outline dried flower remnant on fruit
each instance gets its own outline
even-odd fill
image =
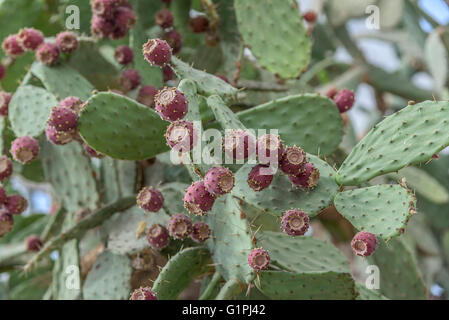
[[[162,207],[164,202],[164,198],[161,192],[155,188],[153,187],[144,187],[139,193],[137,197],[137,203],[139,207],[146,211],[151,212],[155,212],[159,211]]]

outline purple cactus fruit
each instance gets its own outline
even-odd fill
[[[137,289],[131,294],[130,300],[158,300],[156,293],[154,291],[147,287],[141,287]]]
[[[284,149],[282,141],[279,135],[271,134],[266,134],[258,138],[257,143],[257,151],[259,162],[263,164],[269,164],[271,159],[273,163],[278,163],[282,156]]]
[[[84,103],[80,98],[72,96],[69,96],[60,101],[57,106],[60,107],[65,107],[70,109],[74,111],[75,113],[79,114],[79,113],[83,107]]]
[[[4,65],[0,63],[0,82],[3,79],[6,73],[6,69]]]
[[[39,145],[37,140],[31,137],[27,136],[23,136],[17,138],[12,142],[10,151],[13,157],[13,159],[23,164],[26,164],[34,160],[38,156],[39,152]]]
[[[162,207],[164,202],[164,198],[161,192],[155,188],[153,187],[144,187],[139,193],[137,197],[137,203],[139,207],[148,212],[155,212],[159,211]]]
[[[375,235],[369,232],[363,231],[361,231],[354,236],[351,242],[351,246],[354,253],[359,256],[369,256],[376,250],[378,243],[378,241]]]
[[[143,53],[144,57],[150,64],[162,67],[169,63],[171,59],[172,54],[172,50],[170,46],[167,41],[159,39],[151,39],[143,45]]]
[[[175,76],[175,74],[172,68],[168,65],[167,65],[162,68],[163,77],[163,81],[166,82],[173,79]]]
[[[133,50],[129,47],[125,45],[121,45],[115,49],[114,57],[117,62],[122,65],[126,65],[132,62],[133,62],[134,56]]]
[[[147,107],[154,108],[154,103],[155,97],[159,90],[155,87],[150,85],[145,85],[140,88],[137,98],[137,101],[142,104],[146,105]]]
[[[309,228],[310,222],[308,215],[304,212],[300,210],[296,209],[292,209],[285,212],[282,217],[281,224],[282,228],[287,235],[294,236],[301,236],[305,234]]]
[[[155,23],[161,27],[161,28],[165,29],[169,28],[173,26],[173,20],[174,22],[173,14],[167,9],[162,9],[156,13],[155,18]]]
[[[17,41],[20,46],[25,50],[28,51],[35,50],[43,43],[44,39],[42,32],[33,28],[24,28],[26,29],[21,29],[17,35]]]
[[[14,194],[9,196],[8,195],[6,202],[5,207],[9,213],[10,213],[14,215],[18,215],[22,213],[27,209],[28,205],[28,204],[27,200],[20,195],[18,194]]]
[[[165,120],[172,121],[181,120],[186,114],[188,110],[188,103],[186,98],[184,94],[175,88],[171,88],[165,87],[156,94],[155,99],[155,109],[161,117],[161,118]]]
[[[313,23],[316,22],[317,18],[317,13],[315,11],[311,10],[308,11],[303,14],[303,16],[304,20],[309,23]]]
[[[13,165],[11,159],[10,159],[6,156],[0,156],[0,181],[4,181],[6,179],[10,177],[13,171]]]
[[[261,271],[269,267],[270,261],[270,257],[268,251],[267,251],[262,248],[256,248],[251,250],[249,255],[248,256],[248,262],[251,268],[257,271]]]
[[[50,43],[42,43],[38,48],[36,52],[36,59],[44,64],[48,66],[54,65],[58,60],[59,58],[59,50],[57,45]]]
[[[190,235],[192,240],[199,243],[203,243],[204,242],[210,238],[211,231],[209,226],[206,223],[202,222],[197,222],[193,224],[193,230],[191,235]]]
[[[195,215],[204,216],[207,212],[211,210],[215,201],[215,197],[207,190],[203,181],[196,181],[191,184],[187,189],[184,198],[184,206],[190,213]]]
[[[247,181],[250,188],[257,192],[259,192],[269,187],[272,182],[273,178],[273,172],[269,166],[260,164],[255,166],[254,166],[248,175],[248,177]]]
[[[71,109],[65,107],[57,106],[52,109],[48,122],[49,125],[54,127],[58,132],[72,133],[76,131],[78,123],[78,116],[76,112]]]
[[[115,7],[115,3],[114,5],[113,0],[91,0],[91,9],[93,14],[103,18],[104,19],[110,19],[114,17]]]
[[[103,39],[111,35],[114,29],[114,25],[109,21],[105,20],[98,16],[94,15],[91,20],[91,32],[94,37],[101,39]]]
[[[130,9],[132,9],[132,5],[127,1],[129,0],[111,0],[114,6],[119,7],[126,7]]]
[[[0,206],[4,205],[5,203],[6,205],[7,200],[7,196],[6,192],[4,188],[0,186]]]
[[[182,39],[181,34],[176,30],[175,29],[165,32],[163,39],[169,44],[172,49],[172,53],[175,54],[179,53],[182,48]]]
[[[134,27],[137,20],[135,13],[130,8],[124,7],[120,7],[116,9],[115,17],[114,18],[115,26],[111,35],[109,36],[113,39],[120,39],[126,36],[128,31]]]
[[[286,148],[282,156],[279,164],[282,171],[287,174],[292,175],[299,175],[304,168],[306,161],[306,155],[304,151],[299,147],[295,146],[291,146]]]
[[[313,163],[307,162],[309,163],[306,163],[302,172],[298,175],[297,176],[293,175],[289,175],[289,179],[292,183],[292,184],[298,188],[307,189],[305,190],[310,190],[314,189],[317,185],[320,177],[320,173]]]
[[[9,108],[9,104],[12,97],[9,93],[3,91],[1,92],[0,93],[0,115],[3,116],[7,116],[8,114]]]
[[[173,238],[178,239],[184,239],[188,237],[192,233],[193,229],[192,222],[190,218],[183,214],[174,214],[169,221],[168,228],[169,232]]]
[[[351,109],[354,104],[355,97],[353,91],[348,89],[344,89],[335,94],[335,95],[333,99],[338,108],[341,114]]]
[[[121,85],[124,91],[128,91],[136,89],[141,83],[141,77],[138,71],[133,69],[126,69],[122,74],[120,79]]]
[[[68,132],[60,132],[56,130],[53,126],[49,125],[47,125],[45,130],[46,136],[48,141],[56,145],[64,145],[70,143],[73,139],[73,134]]]
[[[56,37],[56,43],[58,47],[61,52],[69,54],[75,51],[78,47],[78,41],[77,36],[75,33],[68,31],[63,31],[65,32],[60,32]]]
[[[35,235],[30,235],[32,236],[28,236],[25,240],[25,244],[28,252],[38,252],[41,248],[43,245],[43,243],[39,236]]]
[[[16,35],[11,35],[4,39],[2,43],[2,47],[7,56],[16,57],[21,55],[24,53],[24,49],[19,45]]]
[[[104,158],[104,155],[101,153],[97,151],[91,147],[87,144],[85,143],[83,147],[85,151],[89,157],[101,159]]]
[[[1,210],[0,208],[0,238],[2,237],[13,229],[14,221],[13,215],[5,210],[3,207]]]
[[[158,250],[162,250],[164,248],[169,244],[170,240],[170,238],[168,230],[163,226],[159,224],[154,224],[149,228],[147,232],[146,237],[150,245],[154,248]]]
[[[224,194],[231,192],[235,184],[235,180],[233,172],[227,168],[218,166],[212,168],[208,170],[204,177],[204,185],[209,193],[217,197]]]
[[[229,130],[226,130],[226,135],[223,142],[224,146],[225,152],[227,156],[237,160],[242,160],[246,159],[250,156],[256,152],[256,142],[254,136],[245,130],[241,129],[233,129]]]
[[[208,30],[209,26],[209,21],[207,17],[205,16],[197,16],[199,17],[192,18],[189,22],[190,30],[195,33],[202,33]]]
[[[169,146],[174,150],[178,152],[189,152],[195,146],[198,139],[192,122],[184,120],[179,120],[171,123],[167,128],[165,135],[166,141]]]

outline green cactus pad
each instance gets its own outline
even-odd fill
[[[317,187],[311,191],[305,191],[294,188],[286,175],[281,174],[279,169],[271,184],[267,189],[257,192],[251,189],[247,183],[248,175],[253,166],[246,163],[235,175],[235,186],[232,192],[233,195],[255,207],[268,213],[280,216],[287,210],[294,208],[298,208],[304,211],[311,217],[315,216],[319,211],[328,207],[332,204],[333,197],[338,192],[338,186],[335,182],[335,171],[326,163],[317,157],[312,155],[307,155],[308,161],[314,163],[320,172],[320,178]]]
[[[87,300],[124,300],[129,299],[131,288],[129,279],[130,279],[132,272],[131,262],[127,256],[115,254],[109,251],[105,251],[99,255],[87,276],[83,288],[83,297]]]
[[[209,251],[207,249],[200,247],[188,248],[181,251],[171,258],[161,271],[158,277],[154,282],[153,289],[157,294],[159,300],[173,300],[177,298],[181,292],[189,286],[192,280],[205,273],[210,271],[212,262]]]
[[[342,185],[355,185],[369,180],[377,176],[398,170],[409,165],[425,162],[449,144],[449,135],[447,131],[441,129],[447,126],[449,115],[449,102],[440,102],[426,101],[415,105],[410,105],[388,117],[372,129],[355,147],[339,169],[337,179],[338,183]]]
[[[162,192],[164,199],[164,204],[163,206],[166,212],[171,215],[175,214],[180,213],[188,214],[187,210],[185,209],[183,200],[185,192],[189,185],[187,184],[176,182],[168,183],[161,186],[160,191]]]
[[[24,85],[19,87],[11,99],[9,107],[9,117],[11,124],[11,126],[16,136],[28,136],[37,137],[45,131],[47,120],[53,107],[57,105],[58,102],[54,95],[42,88],[29,85]]]
[[[207,99],[207,103],[213,112],[217,120],[220,124],[223,129],[245,129],[245,127],[235,114],[229,109],[221,98],[217,95],[213,95]]]
[[[234,4],[239,30],[243,37],[245,43],[250,47],[251,51],[256,57],[261,65],[276,74],[283,78],[295,78],[299,76],[303,69],[307,67],[310,61],[311,51],[311,44],[299,10],[297,6],[297,2],[292,0],[279,1],[267,0],[235,0]]]
[[[406,225],[412,214],[416,213],[415,208],[415,204],[416,200],[410,191],[398,185],[378,185],[370,187],[351,190],[339,193],[335,196],[334,203],[337,211],[352,223],[357,230],[370,232],[383,239],[387,240],[397,236],[404,232]]]
[[[205,221],[210,227],[212,231],[212,237],[206,242],[212,254],[213,261],[217,271],[222,275],[225,280],[229,280],[235,278],[245,283],[249,283],[254,277],[254,273],[247,262],[248,255],[253,247],[251,240],[252,239],[248,223],[241,211],[236,200],[230,195],[226,195],[217,199],[211,212],[206,214]]]
[[[380,290],[373,289],[369,289],[363,284],[356,282],[355,286],[358,293],[357,300],[389,300],[389,299],[382,295],[379,291]]]
[[[127,160],[142,160],[150,158],[169,149],[166,143],[164,135],[169,122],[163,121],[155,111],[128,98],[114,93],[106,93],[102,92],[89,99],[87,105],[80,114],[79,121],[79,130],[82,137],[91,147],[100,152],[113,158]]]
[[[131,161],[117,160],[107,157],[101,160],[101,174],[104,198],[102,199],[104,203],[109,203],[118,199],[124,196],[129,196],[136,193],[136,185],[137,167],[135,162]]]
[[[290,145],[296,144],[309,153],[323,155],[327,155],[333,152],[342,141],[343,133],[343,123],[337,107],[330,99],[314,94],[306,94],[300,95],[290,96],[269,102],[236,114],[242,123],[248,128],[256,129],[266,129],[268,134],[270,129],[278,129],[279,133],[285,144]]]

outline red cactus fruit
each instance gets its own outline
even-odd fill
[[[161,250],[166,247],[169,243],[170,242],[170,238],[168,230],[163,226],[159,224],[154,224],[149,228],[147,232],[146,237],[149,243],[154,249]]]
[[[160,27],[165,29],[173,26],[173,20],[174,22],[173,14],[167,9],[162,9],[156,13],[155,18],[155,23],[160,26]]]
[[[269,267],[270,261],[270,257],[268,251],[267,251],[262,248],[256,248],[251,250],[249,255],[248,256],[248,262],[251,268],[257,271],[261,271]]]
[[[317,13],[311,10],[308,11],[303,14],[303,16],[304,20],[310,23],[312,23],[316,22],[317,18]]]
[[[3,91],[1,92],[0,93],[0,115],[3,116],[8,116],[9,104],[12,97],[9,93]]]
[[[104,19],[112,19],[114,16],[115,11],[116,7],[112,0],[91,0],[91,8],[93,15],[96,15],[103,18]]]
[[[13,159],[23,164],[27,164],[33,160],[38,156],[39,152],[39,145],[37,140],[31,137],[27,136],[23,136],[15,139],[12,143],[10,151],[13,157]]]
[[[72,133],[62,132],[57,131],[53,126],[49,125],[47,125],[45,131],[47,140],[52,143],[56,145],[64,145],[70,143],[73,139],[73,135]]]
[[[258,138],[257,143],[257,153],[260,164],[268,164],[271,162],[278,163],[282,156],[284,149],[282,141],[279,135],[271,134],[266,134]]]
[[[48,66],[54,65],[59,59],[59,49],[57,45],[50,43],[42,43],[38,48],[36,52],[36,59],[44,64]]]
[[[169,63],[171,59],[172,53],[172,49],[167,41],[159,39],[151,39],[143,45],[143,54],[145,59],[152,65],[156,65],[162,67]]]
[[[207,241],[210,237],[211,232],[210,228],[206,223],[202,222],[198,222],[193,225],[193,230],[191,235],[191,239],[196,242],[201,243]]]
[[[173,79],[175,75],[174,71],[173,70],[169,65],[165,65],[162,69],[163,77],[163,81],[166,82]]]
[[[188,103],[186,98],[184,94],[175,88],[171,88],[165,87],[156,94],[155,99],[155,109],[163,120],[174,121],[182,119],[186,114],[188,110]]]
[[[341,114],[351,109],[354,104],[355,96],[353,91],[348,89],[344,89],[340,91],[333,97],[333,99],[338,108]]]
[[[74,111],[75,113],[79,114],[79,113],[83,107],[84,103],[80,98],[72,96],[68,96],[59,102],[57,106],[60,107],[65,107],[70,109]]]
[[[131,294],[130,300],[158,300],[156,293],[154,291],[147,287],[141,287],[137,289]]]
[[[150,85],[145,85],[140,88],[137,98],[138,102],[147,106],[151,108],[154,108],[154,101],[155,97],[159,90],[155,87]]]
[[[196,215],[203,216],[212,209],[215,199],[214,195],[208,192],[203,181],[196,181],[191,184],[187,189],[184,198],[184,207],[192,214]]]
[[[20,195],[18,194],[14,194],[9,196],[8,195],[6,202],[5,207],[9,213],[10,213],[14,215],[18,215],[22,213],[27,209],[28,205],[28,204],[27,200]]]
[[[204,185],[209,193],[217,197],[224,194],[231,192],[234,186],[235,182],[235,178],[233,172],[227,168],[218,166],[212,168],[208,170],[204,177]]]
[[[11,159],[10,159],[6,156],[0,156],[0,181],[4,181],[6,179],[10,177],[13,171],[13,165]]]
[[[309,228],[310,222],[308,215],[304,212],[300,210],[296,209],[292,209],[285,212],[282,217],[281,224],[282,228],[287,235],[294,236],[301,236],[305,234]]]
[[[78,123],[78,116],[76,112],[69,108],[57,106],[52,109],[48,122],[49,125],[54,127],[58,132],[72,133],[76,131]]]
[[[110,35],[112,39],[118,39],[122,38],[126,36],[128,31],[134,27],[137,20],[135,13],[129,8],[125,7],[119,7],[116,11],[114,19],[115,25],[112,34]]]
[[[229,130],[226,130],[226,135],[223,143],[226,155],[232,158],[240,161],[246,159],[252,155],[256,152],[256,142],[254,136],[245,130],[241,129],[233,129]]]
[[[103,39],[111,35],[114,29],[114,25],[109,21],[105,20],[102,18],[98,16],[94,15],[91,20],[91,32],[94,37],[101,39]]]
[[[205,16],[197,16],[199,17],[192,18],[189,22],[190,30],[195,33],[202,33],[208,30],[209,26],[209,21],[207,17]]]
[[[173,29],[165,33],[163,38],[169,44],[172,49],[173,54],[175,54],[179,53],[182,48],[182,39],[181,35],[177,30]]]
[[[192,122],[184,120],[179,120],[171,123],[167,128],[165,135],[166,141],[169,146],[174,150],[178,152],[188,152],[195,146],[198,139]]]
[[[291,175],[299,175],[303,170],[306,163],[306,155],[304,151],[299,147],[295,146],[291,146],[286,148],[281,158],[280,163],[280,169],[285,173]]]
[[[6,73],[6,69],[4,65],[0,63],[0,82],[3,79]]]
[[[173,238],[178,239],[184,239],[188,237],[192,233],[193,229],[192,222],[190,218],[183,214],[174,214],[169,221],[168,228],[169,232]]]
[[[257,192],[261,191],[269,187],[272,182],[273,178],[273,172],[269,166],[260,164],[253,167],[248,176],[247,182],[248,184],[251,188],[252,189]],[[266,172],[263,171],[268,171]]]
[[[91,147],[87,144],[86,143],[82,146],[89,157],[101,159],[104,158],[104,155],[101,153],[97,151]]]
[[[13,229],[14,222],[13,215],[5,210],[3,207],[1,210],[0,208],[0,238],[2,237]]]
[[[115,49],[114,57],[117,62],[122,65],[126,65],[132,62],[134,58],[134,54],[132,50],[129,46],[123,45],[121,45]]]
[[[0,206],[4,205],[5,203],[6,205],[7,200],[7,196],[6,192],[4,188],[0,186]]]
[[[69,54],[75,51],[78,47],[78,41],[77,36],[75,33],[68,31],[63,31],[65,32],[60,32],[56,37],[56,43],[58,47],[61,52]]]
[[[292,183],[292,184],[298,188],[307,189],[305,190],[310,190],[314,189],[317,185],[320,177],[320,173],[313,163],[308,162],[304,167],[303,171],[298,175],[297,176],[291,175],[289,175],[289,179]]]
[[[161,192],[155,188],[153,187],[146,187],[142,188],[137,197],[137,203],[139,207],[148,212],[155,212],[159,211],[162,207],[164,202],[164,198]]]
[[[141,77],[138,71],[133,69],[128,69],[124,71],[123,72],[120,79],[120,80],[122,88],[126,91],[128,91],[136,89],[141,83]]]
[[[33,28],[24,28],[26,29],[21,29],[17,35],[17,41],[20,46],[26,51],[30,50],[35,50],[43,43],[44,39],[42,32]]]
[[[338,93],[338,89],[335,87],[331,87],[331,89],[330,87],[326,93],[326,96],[331,99],[333,99],[336,94]]]
[[[7,56],[16,57],[21,55],[24,53],[24,49],[19,45],[16,35],[11,35],[4,39],[2,43],[2,47]]]
[[[43,243],[39,236],[35,235],[30,235],[32,236],[28,236],[25,240],[25,244],[28,252],[38,252],[41,248],[43,245]]]
[[[369,232],[363,231],[361,231],[354,236],[351,242],[351,246],[354,253],[359,256],[369,256],[376,250],[378,243],[378,241],[375,235]]]

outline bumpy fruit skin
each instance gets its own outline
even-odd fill
[[[216,199],[214,195],[208,192],[203,181],[196,181],[191,184],[187,189],[184,198],[184,207],[192,214],[196,215],[203,216],[212,209],[214,203]]]
[[[69,31],[65,31],[60,33],[59,33],[56,38],[56,43],[58,47],[61,52],[69,54],[75,51],[78,47],[78,42],[77,35],[74,33]]]
[[[378,243],[378,241],[375,235],[369,232],[363,231],[361,231],[354,236],[351,242],[351,246],[354,253],[359,256],[369,256],[376,250]]]
[[[149,228],[147,232],[146,237],[149,243],[154,249],[161,250],[166,247],[169,243],[170,242],[170,238],[168,230],[163,226],[159,224],[154,224]]]
[[[103,39],[111,35],[114,29],[114,25],[109,21],[105,20],[102,18],[98,16],[94,15],[91,20],[91,32],[94,37],[101,39]]]
[[[73,135],[72,133],[62,132],[57,131],[53,126],[47,124],[45,132],[47,140],[52,143],[56,145],[64,145],[70,143],[73,139]]]
[[[301,236],[305,234],[309,228],[310,224],[310,220],[307,214],[300,210],[296,209],[292,209],[285,212],[282,217],[281,224],[282,228],[287,235],[294,236]]]
[[[0,238],[2,237],[10,231],[12,230],[14,223],[14,219],[11,213],[8,212],[4,209],[0,209]]]
[[[87,153],[89,157],[101,159],[104,158],[104,155],[99,152],[98,152],[87,144],[84,144],[83,149],[84,147],[85,152]]]
[[[209,26],[209,21],[207,17],[203,16],[197,16],[199,17],[192,18],[189,22],[190,30],[195,33],[202,33],[208,30]]]
[[[253,191],[259,192],[269,187],[272,182],[274,176],[270,167],[266,165],[259,164],[259,165],[254,166],[248,175],[248,177],[247,182],[251,189],[255,190]],[[266,170],[272,174],[261,174],[264,172],[261,170]]]
[[[24,53],[24,49],[19,45],[16,35],[11,35],[4,39],[2,43],[2,47],[4,51],[8,56],[15,57],[22,55]]]
[[[140,88],[137,98],[137,101],[142,104],[146,105],[147,107],[154,108],[154,101],[155,97],[159,90],[155,87],[150,85],[145,85]]]
[[[190,236],[192,240],[198,243],[202,243],[206,241],[210,238],[211,231],[209,226],[206,223],[202,222],[198,222],[193,225],[193,230],[191,235]]]
[[[299,175],[303,170],[306,163],[306,155],[304,151],[299,147],[295,146],[291,146],[286,148],[283,154],[279,163],[281,170],[285,173],[289,175]]]
[[[257,151],[258,159],[261,164],[270,164],[271,159],[274,163],[278,163],[282,156],[284,149],[283,143],[279,135],[271,134],[266,134],[258,138],[256,147]]]
[[[0,206],[4,205],[5,204],[6,204],[7,199],[7,195],[5,189],[2,187],[0,187]]]
[[[24,50],[29,51],[33,51],[35,50],[43,43],[44,39],[42,32],[33,28],[24,28],[26,29],[21,29],[17,35],[17,41],[18,43]]]
[[[227,168],[218,166],[212,168],[208,170],[204,177],[204,185],[209,193],[217,197],[225,194],[231,192],[234,186],[235,182],[235,178],[233,172]]]
[[[70,109],[74,111],[75,113],[79,114],[84,104],[84,103],[80,98],[72,96],[69,96],[60,101],[57,106],[61,107],[65,107]]]
[[[348,89],[344,89],[335,94],[334,98],[333,99],[338,108],[341,114],[351,109],[354,104],[355,96],[353,91]]]
[[[188,110],[188,102],[184,94],[175,88],[171,88],[165,87],[156,94],[155,99],[155,109],[162,119],[166,120],[171,121],[181,120],[186,114]]]
[[[57,106],[52,109],[48,122],[49,125],[54,127],[58,132],[72,133],[77,130],[78,120],[78,116],[76,112],[69,108]]]
[[[130,300],[158,300],[156,293],[149,288],[147,287],[141,287],[141,288],[134,290],[134,291],[131,295]]]
[[[9,93],[3,91],[1,92],[0,93],[0,115],[3,116],[7,116],[8,114],[9,108],[9,104],[12,97]]]
[[[256,142],[254,137],[248,132],[242,129],[234,129],[230,130],[226,130],[226,135],[223,142],[224,146],[225,152],[227,156],[236,160],[242,160],[246,159],[250,156],[256,152]]]
[[[117,62],[122,65],[126,65],[132,62],[134,58],[134,54],[131,48],[125,45],[121,45],[115,49],[114,57]]]
[[[184,120],[179,120],[171,123],[167,128],[165,135],[166,141],[169,146],[174,150],[178,152],[189,152],[196,145],[197,139],[196,131],[192,122]]]
[[[10,177],[13,171],[13,165],[11,159],[5,156],[0,156],[0,181],[4,181],[6,179]]]
[[[156,13],[155,18],[155,23],[160,26],[160,27],[165,29],[173,26],[173,20],[174,22],[173,14],[167,9],[162,9]]]
[[[182,48],[182,39],[181,35],[177,30],[173,29],[165,33],[163,38],[169,44],[172,49],[173,54],[176,54],[180,52]]]
[[[32,252],[38,252],[41,248],[43,245],[43,243],[39,236],[35,235],[31,235],[25,239],[25,243],[26,245],[27,251]]]
[[[18,215],[24,212],[27,208],[28,207],[28,203],[26,199],[21,196],[17,194],[13,194],[13,195],[8,196],[6,202],[5,207],[9,213],[13,214],[14,215]]]
[[[112,0],[91,0],[91,9],[93,14],[103,18],[104,19],[109,19],[113,18],[115,10],[115,5]]]
[[[183,214],[174,214],[169,221],[168,225],[168,229],[171,236],[176,239],[184,239],[191,235],[191,234],[193,230],[192,222],[190,218]]]
[[[316,168],[314,164],[309,162],[305,165],[303,170],[300,174],[296,176],[292,175],[289,175],[289,179],[295,187],[310,190],[314,189],[317,185],[320,177],[320,173],[318,169]]]
[[[163,77],[163,81],[166,82],[173,79],[175,76],[175,74],[172,68],[168,65],[167,65],[162,68]]]
[[[171,59],[172,55],[172,49],[167,41],[159,39],[151,39],[143,45],[143,53],[144,57],[150,64],[162,67],[169,63]]]
[[[336,94],[338,93],[338,89],[336,87],[332,87],[326,92],[326,96],[331,99],[333,99]]]
[[[248,256],[248,262],[251,268],[257,271],[261,271],[268,268],[268,267],[270,263],[270,257],[268,251],[267,251],[262,248],[256,248],[251,250],[249,255]]]
[[[6,73],[6,69],[5,66],[3,66],[0,62],[0,81],[3,79]]]
[[[139,193],[137,197],[137,203],[139,207],[148,212],[155,212],[159,211],[162,207],[164,202],[164,198],[161,192],[155,188],[153,187],[144,187]]]
[[[141,83],[141,77],[138,71],[133,69],[126,69],[122,74],[120,80],[122,88],[126,91],[128,91],[136,89]]]
[[[59,49],[57,45],[50,43],[42,43],[38,48],[36,52],[36,59],[46,65],[49,66],[53,65],[58,61],[59,57]]]
[[[10,151],[14,159],[15,160],[23,164],[26,164],[34,160],[38,156],[39,152],[39,145],[37,140],[31,137],[27,136],[23,136],[15,139],[12,143]]]
[[[310,23],[312,23],[316,22],[317,18],[317,13],[311,10],[310,10],[303,14],[303,16],[304,20]]]

